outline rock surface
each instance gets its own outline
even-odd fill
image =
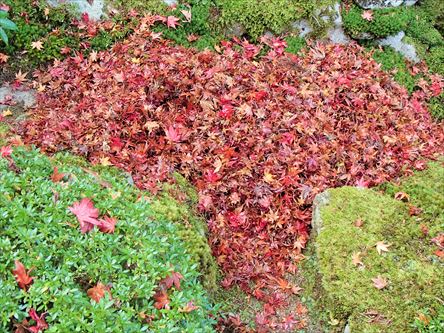
[[[332,43],[339,44],[346,44],[350,43],[350,39],[349,37],[345,32],[343,26],[343,22],[341,12],[341,7],[339,2],[335,4],[333,8],[334,12],[333,17],[333,22],[334,26],[328,30],[327,35],[329,39]]]
[[[330,194],[328,190],[321,193],[316,196],[313,202],[312,224],[312,230],[315,234],[315,237],[319,235],[322,229],[323,225],[321,214],[321,209],[330,203]]]
[[[11,86],[0,87],[0,111],[4,110],[8,108],[13,107],[18,104],[25,108],[33,107],[36,101],[35,96],[36,94],[34,90],[14,90]]]
[[[94,20],[98,20],[105,15],[105,0],[95,0],[91,1],[85,0],[47,0],[48,4],[54,7],[63,4],[71,4],[77,7],[80,13],[87,13],[90,19]]]
[[[386,38],[378,40],[377,43],[382,46],[389,46],[399,52],[407,59],[417,64],[421,60],[418,55],[415,46],[411,44],[406,43],[404,40],[405,35],[404,31],[400,31],[398,34],[386,37]]]
[[[376,9],[393,7],[397,7],[403,5],[409,6],[413,5],[418,1],[416,0],[355,0],[355,3],[359,5],[361,7],[365,9]],[[442,0],[437,0],[440,1]]]

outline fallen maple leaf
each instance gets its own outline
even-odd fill
[[[167,27],[172,28],[174,28],[175,29],[178,24],[179,20],[177,17],[173,16],[168,16],[167,19]]]
[[[361,16],[362,18],[368,21],[372,21],[373,19],[373,12],[369,10],[365,11],[361,14]]]
[[[53,174],[51,176],[51,180],[55,183],[60,182],[66,175],[63,173],[59,173],[58,168],[59,167],[54,167],[53,170]]]
[[[192,18],[192,14],[191,11],[185,10],[181,10],[181,12],[184,16],[187,22],[191,22]]]
[[[374,278],[372,278],[373,284],[376,288],[380,290],[384,288],[388,285],[388,281],[387,279],[382,277],[379,275],[378,277]]]
[[[13,151],[11,147],[12,146],[4,146],[0,148],[0,156],[4,158],[5,158],[11,155]]]
[[[359,219],[357,219],[354,223],[355,226],[359,228],[363,226],[364,222],[360,217]]]
[[[171,141],[176,143],[181,141],[181,136],[178,130],[172,126],[171,126],[164,132],[166,133],[166,137]]]
[[[388,246],[389,247],[391,246],[391,244],[385,244],[384,241],[379,241],[375,244],[378,254],[381,255],[383,251],[384,252],[389,252]]]
[[[69,209],[77,218],[80,225],[81,233],[86,233],[90,231],[94,228],[94,225],[99,225],[102,223],[97,219],[99,215],[99,210],[95,208],[92,202],[89,198],[84,198],[79,202],[75,202],[72,207],[69,207]]]
[[[20,288],[24,290],[27,290],[27,288],[32,282],[34,278],[35,277],[28,276],[31,271],[31,270],[26,271],[25,267],[19,260],[15,260],[15,269],[12,271]]]
[[[100,219],[99,221],[100,223],[98,226],[99,230],[104,233],[114,233],[115,227],[116,222],[117,224],[117,220],[114,218],[110,218],[112,217],[105,216],[104,219]]]
[[[193,301],[189,301],[185,306],[179,309],[179,312],[188,313],[189,313],[199,308],[199,307],[194,305]]]
[[[158,310],[165,308],[165,309],[169,309],[169,305],[170,301],[166,292],[162,287],[159,291],[157,291],[153,297],[155,301],[154,305],[156,309],[160,309]]]
[[[36,325],[29,327],[25,328],[29,331],[33,333],[37,333],[41,331],[43,331],[49,327],[45,320],[46,313],[42,313],[41,315],[38,315],[35,309],[31,308],[29,312],[30,317],[36,322]]]
[[[19,72],[15,74],[15,81],[19,83],[22,83],[27,81],[26,77],[28,73],[29,72],[22,73],[20,69]]]
[[[183,277],[180,273],[176,272],[173,271],[172,273],[161,281],[161,284],[165,286],[166,289],[169,289],[174,285],[177,290],[180,290],[180,280],[184,278]]]
[[[361,252],[357,252],[352,254],[352,262],[354,266],[364,267],[364,265],[361,259]]]
[[[9,56],[5,54],[1,53],[0,54],[0,63],[7,63],[7,62],[9,58]]]
[[[31,43],[31,47],[32,49],[36,49],[40,51],[44,48],[43,45],[44,44],[40,41],[36,41]]]
[[[108,291],[109,291],[109,287],[105,286],[100,281],[97,285],[87,290],[87,295],[93,300],[97,303],[99,303],[101,299],[105,296],[105,292]]]
[[[411,199],[410,198],[408,194],[404,192],[397,192],[394,196],[395,199],[400,201],[407,202]]]

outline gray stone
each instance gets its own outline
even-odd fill
[[[330,194],[328,190],[321,193],[316,196],[313,202],[312,223],[312,230],[315,234],[316,236],[319,235],[323,227],[322,219],[321,214],[321,209],[330,203]]]
[[[305,37],[310,33],[314,30],[313,29],[308,21],[304,19],[291,23],[293,28],[298,30],[299,32],[299,37]]]
[[[397,7],[403,5],[409,6],[413,5],[418,1],[416,0],[355,0],[356,5],[357,4],[361,7],[365,9],[377,9],[384,8]]]
[[[93,0],[91,4],[86,0],[47,0],[48,4],[54,7],[63,4],[72,4],[77,8],[80,13],[87,13],[90,19],[95,20],[99,20],[103,16],[105,16],[105,0]]]
[[[243,25],[239,23],[236,23],[226,28],[225,33],[228,37],[237,37],[239,38],[246,34],[246,30]]]
[[[26,109],[34,106],[36,101],[35,94],[37,93],[33,90],[13,90],[11,86],[0,87],[0,110],[4,110],[12,106],[5,104],[1,104],[8,96],[12,97],[11,101],[15,104],[20,104]]]
[[[169,6],[173,6],[178,4],[178,1],[176,0],[163,0],[164,3]]]
[[[351,333],[350,325],[348,323],[345,327],[344,332],[345,333]]]
[[[334,26],[327,31],[327,35],[329,40],[333,43],[338,44],[346,44],[350,43],[350,39],[343,29],[343,22],[341,13],[340,8],[340,4],[339,2],[335,4],[333,8],[334,12],[333,17],[333,22]]]
[[[400,31],[399,33],[395,35],[389,36],[383,39],[377,40],[377,43],[382,46],[389,46],[399,52],[407,59],[417,64],[421,60],[417,53],[414,45],[406,43],[403,39],[404,39],[405,35],[404,31]]]

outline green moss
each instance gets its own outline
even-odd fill
[[[426,58],[426,62],[430,70],[441,75],[444,75],[444,46],[438,46],[430,49],[430,51],[427,57]]]
[[[126,10],[131,9],[142,12],[157,14],[165,14],[168,9],[167,5],[161,0],[109,0],[107,4],[117,7],[118,9],[122,9]]]
[[[343,21],[345,30],[354,38],[359,38],[364,33],[368,33],[375,37],[382,38],[397,33],[402,30],[406,30],[412,19],[412,9],[403,7],[383,9],[373,11],[373,18],[371,21],[365,20],[362,16],[363,10],[356,6],[354,6],[347,11],[343,10]]]
[[[287,44],[286,52],[297,54],[307,45],[305,39],[301,37],[294,36],[290,36],[285,39],[287,43]]]
[[[303,18],[308,18],[312,17],[317,9],[333,4],[333,1],[327,0],[316,1],[310,0],[299,1],[291,0],[233,0],[229,1],[223,0],[216,0],[215,2],[220,12],[219,22],[223,27],[228,27],[234,24],[241,24],[246,31],[246,34],[253,39],[256,39],[268,30],[276,34],[283,32],[294,21]]]
[[[443,121],[444,119],[444,93],[439,94],[441,95],[432,98],[429,102],[428,109],[434,119],[438,121]]]
[[[376,49],[373,53],[373,57],[377,62],[381,64],[383,69],[387,71],[392,71],[394,79],[401,85],[405,87],[409,92],[413,91],[416,85],[416,83],[419,77],[413,76],[410,72],[404,58],[400,53],[389,47],[385,47],[382,49]]]
[[[373,190],[361,189],[347,187],[330,190],[330,203],[321,210],[323,229],[316,238],[316,265],[321,275],[322,295],[318,309],[323,310],[324,316],[332,325],[330,332],[340,331],[348,320],[352,332],[414,332],[413,323],[423,309],[436,312],[443,306],[440,301],[444,296],[444,281],[442,277],[443,264],[432,252],[437,249],[429,240],[444,228],[444,167],[440,161],[430,165],[429,169],[403,181],[400,186],[386,185],[387,194],[379,193]],[[411,204],[421,207],[425,213],[417,217],[410,217],[405,203],[393,199],[393,192],[401,190],[407,192],[410,196]],[[381,290],[374,288],[372,280],[378,276],[388,279],[388,286]],[[378,240],[390,244],[389,252],[378,255],[375,245]],[[361,251],[361,259],[364,265],[361,269],[352,264],[352,255]],[[359,219],[363,219],[363,227],[356,227],[353,223]],[[429,235],[425,236],[420,225],[428,226]],[[379,316],[377,320],[370,320],[375,318],[375,313]]]

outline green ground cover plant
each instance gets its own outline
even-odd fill
[[[37,151],[18,147],[10,155],[3,145],[0,161],[0,288],[2,292],[0,298],[0,327],[2,331],[11,331],[14,326],[28,328],[49,325],[45,332],[81,331],[86,332],[212,332],[215,321],[210,316],[215,313],[203,285],[214,285],[215,265],[206,261],[211,255],[205,240],[204,228],[186,205],[193,200],[178,186],[170,186],[158,197],[149,196],[130,185],[126,174],[108,167],[92,167],[82,160],[67,154],[59,154],[50,159]],[[85,234],[81,234],[76,218],[68,209],[83,198],[90,198],[100,213],[117,219],[114,233],[103,233],[96,228]],[[12,272],[15,259],[22,262],[34,280],[21,290]],[[178,281],[172,286],[167,278],[176,276]],[[181,199],[182,203],[172,197],[173,190]],[[94,292],[103,293],[96,301]],[[57,177],[54,167],[64,175]],[[45,318],[40,324],[36,318]]]
[[[383,193],[374,190],[347,187],[328,190],[330,202],[321,209],[322,228],[319,234],[315,236],[308,267],[311,272],[318,270],[320,275],[313,274],[308,278],[311,290],[316,296],[325,323],[329,323],[332,332],[341,331],[347,321],[352,332],[444,332],[443,310],[444,282],[442,278],[443,261],[442,252],[444,238],[444,165],[442,161],[429,163],[428,169],[403,179],[399,185],[388,183],[379,188]],[[312,282],[316,281],[323,287],[321,292],[315,290],[317,285]]]

